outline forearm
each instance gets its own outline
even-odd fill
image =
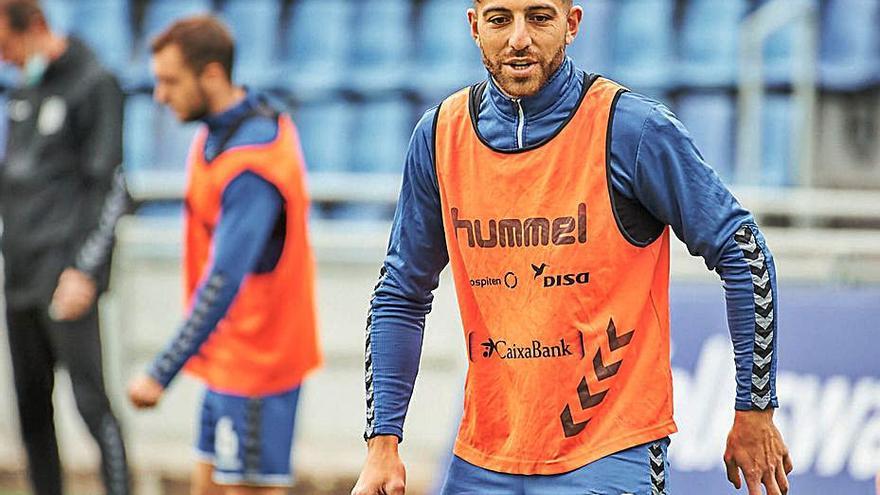
[[[388,278],[387,272],[384,267],[371,304],[367,327],[365,364],[367,403],[367,423],[365,433],[367,439],[377,435],[393,435],[402,440],[404,423],[418,370],[422,346],[425,317],[430,310],[431,302],[419,302],[407,299]]]
[[[130,199],[121,165],[116,170],[110,190],[104,199],[96,226],[87,237],[75,255],[74,268],[88,275],[93,279],[97,279],[99,274],[106,266],[109,261],[114,242],[116,225],[119,219],[128,211],[130,204]]]
[[[737,389],[735,406],[737,410],[767,409],[778,406],[776,391],[776,288],[775,268],[772,255],[756,225],[747,222],[740,227],[725,247],[717,269],[723,280],[727,305],[728,323],[734,349]]]
[[[234,301],[240,286],[247,275],[254,271],[268,243],[283,206],[283,200],[273,185],[250,172],[244,172],[230,183],[224,191],[220,219],[216,228],[213,241],[213,264],[195,292],[191,310],[176,336],[151,364],[149,374],[166,387],[189,359],[195,355],[227,313]]]
[[[236,296],[241,280],[232,280],[219,270],[214,270],[199,287],[193,308],[175,336],[162,352],[158,354],[148,368],[148,374],[166,388],[189,359],[194,355],[209,337],[217,325],[226,314]]]

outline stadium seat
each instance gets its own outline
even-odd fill
[[[236,40],[236,55],[235,68],[236,80],[254,86],[270,86],[274,81],[273,65],[277,59],[276,52],[281,14],[281,2],[274,0],[226,0],[221,13],[222,18],[230,25]]]
[[[791,185],[796,178],[794,170],[796,156],[792,149],[792,137],[795,110],[790,97],[786,95],[771,94],[765,97],[762,116],[762,164],[761,179],[755,183],[770,187]]]
[[[353,25],[354,37],[350,63],[354,70],[352,84],[355,91],[366,93],[400,88],[405,82],[406,70],[409,59],[409,51],[412,45],[412,32],[411,28],[412,4],[409,0],[364,0],[358,3],[359,12],[358,21]]]
[[[71,28],[71,32],[85,41],[97,54],[99,58],[107,67],[115,72],[120,73],[127,69],[133,54],[132,43],[132,32],[131,19],[127,0],[79,0],[75,3],[74,22]]]
[[[318,101],[300,105],[293,113],[293,117],[298,128],[307,166],[310,172],[343,172],[347,169],[348,146],[352,121],[352,108],[350,103],[337,99],[326,101]]]
[[[402,171],[406,151],[414,122],[409,104],[403,99],[397,98],[367,102],[359,106],[355,120],[352,155],[349,160],[351,164],[350,170],[355,172],[398,173]]]
[[[458,89],[473,83],[483,78],[485,74],[479,50],[471,37],[466,14],[467,4],[457,0],[429,0],[420,11],[418,25],[418,53],[415,63],[411,65],[410,83],[413,89],[429,101],[436,102]]]
[[[684,123],[705,160],[725,181],[730,181],[733,177],[735,109],[733,98],[727,91],[717,93],[700,93],[688,94],[680,98],[677,107],[677,114],[680,120]]]
[[[75,0],[42,0],[41,4],[50,26],[55,31],[67,34],[70,33],[74,23],[74,6]]]
[[[766,40],[763,51],[764,63],[764,78],[769,86],[785,86],[791,83],[793,78],[795,49],[797,30],[796,25],[789,24],[773,34]]]
[[[610,0],[592,0],[583,4],[584,14],[579,33],[574,42],[568,47],[567,52],[577,64],[581,68],[589,72],[608,76],[612,66],[612,46],[613,38],[611,29],[613,24],[614,2]]]
[[[185,170],[185,165],[192,140],[200,124],[196,122],[186,123],[179,122],[171,110],[163,106],[156,106],[155,111],[154,135],[156,140],[154,160],[151,166],[157,169],[176,171],[181,171]]]
[[[682,59],[678,76],[678,82],[687,87],[727,87],[736,84],[737,80],[739,25],[748,7],[748,0],[692,0],[686,7],[680,41]]]
[[[129,96],[126,101],[124,121],[124,159],[127,172],[172,171],[183,171],[192,139],[199,124],[195,123],[181,124],[170,110],[153,102],[150,93],[138,93]]]
[[[140,173],[149,169],[152,163],[155,144],[154,140],[155,136],[154,119],[155,113],[151,95],[146,93],[130,94],[126,99],[124,117],[124,167],[127,173]]]
[[[821,82],[824,87],[835,90],[852,90],[861,89],[880,82],[880,0],[827,0],[822,13],[821,58],[820,66]]]
[[[291,17],[286,20],[283,37],[285,59],[282,65],[282,72],[279,76],[279,83],[291,89],[301,98],[315,98],[322,94],[331,93],[338,90],[341,82],[347,78],[346,58],[351,41],[349,36],[353,17],[353,9],[347,0],[299,0],[291,11]]]
[[[614,67],[611,75],[627,86],[641,90],[649,88],[666,88],[670,81],[669,69],[672,61],[673,13],[673,2],[665,0],[617,0],[614,31]]]

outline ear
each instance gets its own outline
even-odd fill
[[[567,22],[566,45],[570,45],[579,33],[579,29],[583,16],[583,7],[576,5],[571,8],[567,18]]]
[[[467,13],[468,21],[470,26],[471,36],[479,48],[480,45],[479,38],[478,21],[478,17],[475,8],[468,8]]]
[[[211,62],[204,67],[200,76],[203,80],[208,79],[216,81],[228,81],[229,78],[224,69],[222,65],[218,62]]]

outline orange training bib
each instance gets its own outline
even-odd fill
[[[241,395],[266,395],[291,389],[300,384],[306,374],[320,364],[320,354],[317,340],[314,292],[314,262],[307,232],[308,199],[303,161],[295,125],[286,115],[278,117],[279,129],[277,138],[271,143],[230,148],[210,162],[206,162],[203,151],[207,134],[204,128],[196,138],[191,149],[186,204],[184,260],[185,304],[190,305],[197,286],[209,269],[213,232],[220,215],[222,194],[227,184],[244,171],[251,171],[274,185],[284,198],[285,234],[283,250],[276,266],[271,272],[247,275],[229,311],[197,354],[187,363],[186,370],[203,380],[210,389]]]
[[[585,92],[577,110],[556,136],[537,148],[507,152],[492,150],[479,137],[472,115],[471,90],[465,89],[447,99],[440,107],[436,123],[435,152],[447,246],[461,313],[469,362],[463,416],[454,453],[470,463],[495,471],[520,474],[555,474],[573,470],[612,453],[673,433],[668,304],[669,228],[652,244],[640,248],[628,242],[619,230],[610,199],[607,166],[611,122],[616,100],[623,88],[603,78],[585,82]]]

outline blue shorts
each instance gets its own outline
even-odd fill
[[[468,463],[457,456],[453,458],[441,491],[442,495],[662,495],[669,494],[667,475],[669,467],[667,455],[668,437],[654,442],[637,446],[605,457],[573,471],[557,475],[518,475],[494,472]]]
[[[209,389],[205,393],[202,407],[196,446],[197,453],[202,460],[213,465],[213,482],[222,485],[280,486],[292,485],[291,466],[291,451],[296,411],[300,387],[289,391],[266,396],[246,397],[219,393]]]

